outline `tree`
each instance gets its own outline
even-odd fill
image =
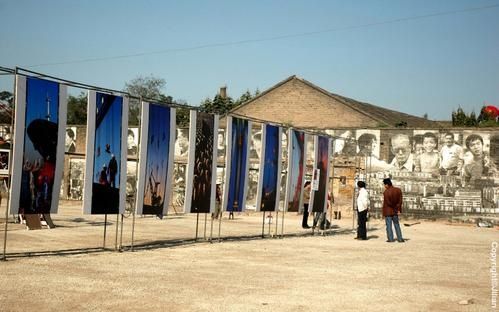
[[[468,118],[465,113],[463,109],[460,106],[457,110],[457,111],[452,113],[453,118],[453,126],[466,126],[466,123]]]
[[[207,98],[201,103],[200,107],[204,108],[206,112],[224,115],[234,107],[234,102],[232,98],[230,97],[223,97],[219,94],[215,95],[215,96],[213,100],[211,100]]]
[[[13,100],[14,98],[13,93],[12,93],[8,91],[0,91],[0,100],[7,102],[12,108],[13,104]]]
[[[155,77],[151,75],[149,76],[139,76],[125,83],[124,91],[136,97],[141,97],[145,100],[156,101],[162,103],[166,103],[179,104],[174,102],[172,97],[165,95],[162,91],[167,83],[164,79]],[[129,124],[138,126],[140,117],[140,105],[139,100],[135,98],[131,98],[129,102]],[[177,125],[180,121],[184,122],[186,112],[180,109],[177,112]]]
[[[11,123],[12,122],[13,110],[13,103],[14,97],[12,93],[8,91],[1,91],[0,94],[0,123],[7,124]]]
[[[87,118],[87,96],[85,92],[81,92],[78,96],[68,95],[68,105],[67,120],[67,124],[72,125],[82,125],[86,124]]]
[[[253,96],[249,90],[245,92],[235,101],[230,97],[223,98],[220,94],[215,95],[214,99],[207,98],[201,102],[200,107],[204,108],[208,112],[223,115],[227,114],[231,110],[236,107],[242,104],[247,102],[257,96],[261,92],[257,89],[253,94]]]

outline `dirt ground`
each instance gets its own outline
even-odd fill
[[[262,239],[262,213],[243,213],[230,220],[224,215],[221,225],[222,241],[218,242],[218,221],[213,224],[213,243],[209,242],[212,222],[207,221],[205,241],[204,216],[200,216],[198,238],[195,242],[196,215],[169,215],[162,220],[152,217],[136,217],[133,253],[130,249],[132,218],[126,218],[123,227],[123,252],[114,251],[116,244],[120,242],[120,226],[116,240],[116,216],[109,216],[105,251],[103,247],[104,216],[82,215],[80,202],[62,202],[59,214],[52,215],[57,228],[28,231],[24,225],[8,223],[7,261],[0,262],[0,311],[139,311],[429,311],[486,311],[491,309],[491,292],[490,255],[492,242],[499,240],[499,229],[425,221],[420,224],[401,227],[407,243],[387,243],[384,225],[381,220],[372,220],[369,225],[368,241],[353,240],[352,219],[333,220],[334,229],[324,235],[300,228],[301,216],[288,212],[284,219],[284,238],[270,238],[268,223],[265,228],[266,239]],[[5,206],[0,209],[3,237]],[[270,233],[275,234],[275,216],[270,227]],[[472,299],[472,304],[460,305],[459,301]],[[281,215],[277,233],[281,233]]]

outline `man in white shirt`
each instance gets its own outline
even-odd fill
[[[357,185],[359,189],[357,200],[358,220],[358,224],[357,235],[356,239],[363,240],[367,240],[367,232],[366,227],[369,199],[368,193],[366,189],[366,184],[362,181],[357,181]]]
[[[463,165],[463,150],[461,146],[455,144],[454,137],[453,133],[447,132],[444,137],[444,141],[445,145],[441,148],[441,160],[440,164],[441,174],[449,175],[458,174],[460,173]]]

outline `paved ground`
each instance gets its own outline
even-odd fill
[[[58,228],[27,231],[23,225],[8,223],[7,262],[0,262],[0,311],[7,311],[56,311],[82,310],[91,311],[394,311],[490,311],[491,292],[490,255],[492,241],[499,241],[498,228],[480,228],[470,225],[456,225],[427,221],[402,229],[408,241],[404,243],[386,243],[384,224],[380,221],[371,221],[368,241],[353,240],[352,219],[332,220],[335,227],[328,235],[311,235],[311,231],[300,229],[300,216],[289,212],[285,217],[284,238],[270,238],[267,224],[265,228],[266,239],[262,239],[262,213],[237,214],[234,221],[224,216],[221,226],[222,241],[210,243],[204,240],[204,215],[199,220],[199,240],[195,241],[196,215],[169,216],[161,220],[151,217],[137,217],[135,227],[135,251],[115,252],[116,217],[110,217],[111,224],[107,226],[106,250],[103,249],[104,216],[81,215],[80,203],[65,202],[53,217]],[[123,244],[127,250],[131,242],[131,218],[126,218],[123,229]],[[472,299],[473,304],[459,305],[459,301]],[[212,227],[215,238],[218,234],[218,222]],[[211,222],[207,222],[206,237],[210,236]],[[275,217],[270,232],[275,233]]]

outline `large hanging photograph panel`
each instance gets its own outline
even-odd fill
[[[286,192],[284,209],[287,211],[298,212],[302,204],[302,194],[304,178],[305,152],[305,141],[306,136],[304,132],[290,129],[288,133],[288,171],[286,187]]]
[[[142,102],[142,119],[141,131],[142,141],[140,147],[139,176],[139,182],[137,198],[137,214],[147,214],[161,215],[166,214],[171,192],[171,184],[173,165],[173,147],[175,135],[175,109],[151,103]]]
[[[128,118],[128,103],[126,98],[97,92],[89,91],[88,98],[87,131],[87,151],[84,200],[84,212],[92,214],[115,214],[122,213],[124,208],[126,185],[126,155],[127,151],[124,142],[126,142]]]
[[[185,204],[184,209],[193,213],[209,213],[214,211],[215,203],[216,171],[217,139],[218,141],[218,115],[214,115],[202,112],[191,111],[190,128],[190,138],[194,138],[190,142],[189,147],[187,180]]]
[[[262,156],[260,164],[260,171],[257,198],[257,211],[274,211],[277,209],[279,202],[281,172],[281,143],[282,131],[280,127],[269,125],[262,125]]]
[[[42,79],[17,75],[16,80],[16,104],[15,108],[16,124],[14,139],[13,168],[10,208],[11,213],[38,214],[57,212],[61,181],[62,172],[63,168],[66,120],[67,98],[67,87],[54,82]]]
[[[328,137],[320,136],[316,136],[315,141],[316,139],[315,145],[316,149],[315,153],[314,172],[314,182],[317,181],[317,189],[313,193],[312,212],[317,212],[321,213],[325,211],[327,206],[327,196],[328,182],[329,170],[330,148],[330,140]]]
[[[229,117],[227,119],[227,145],[226,160],[225,183],[223,202],[223,210],[234,212],[240,212],[245,209],[247,188],[248,175],[249,147],[251,124],[248,120],[237,118]]]

